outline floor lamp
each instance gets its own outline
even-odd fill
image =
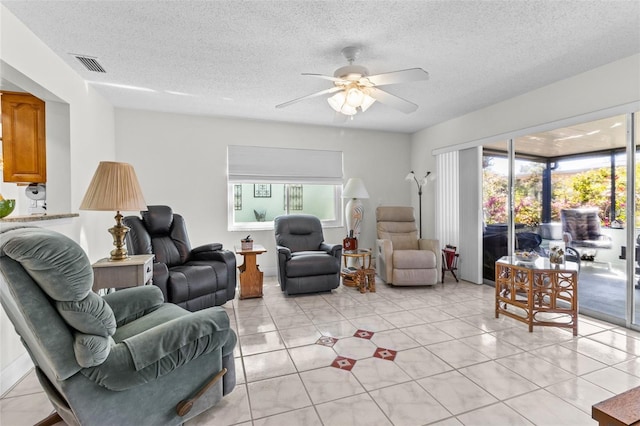
[[[361,229],[361,225],[364,217],[364,207],[360,199],[369,199],[369,195],[361,178],[350,178],[344,188],[342,198],[347,198],[351,199],[346,203],[345,213],[347,229],[347,235],[353,229],[353,236],[358,240]]]
[[[421,202],[423,192],[422,189],[424,185],[426,185],[428,178],[432,173],[428,170],[422,179],[418,180],[413,170],[405,177],[405,180],[414,180],[416,184],[418,189],[419,203],[419,238],[422,239],[422,200]]]

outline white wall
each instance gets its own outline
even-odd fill
[[[493,137],[502,137],[506,134],[528,128],[571,118],[636,102],[640,111],[640,54],[629,57],[524,94],[436,125],[415,133],[412,137],[411,167],[418,172],[435,169],[435,159],[432,150]],[[433,213],[424,216],[427,235],[433,235],[435,225]],[[422,209],[434,203],[435,198],[433,193],[426,193]],[[417,205],[417,195],[413,194],[413,204]],[[461,186],[466,184],[461,180]]]
[[[118,160],[129,162],[134,166],[148,204],[166,204],[185,217],[191,241],[193,246],[210,242],[220,242],[231,250],[247,232],[227,232],[227,161],[226,154],[228,145],[244,145],[336,150],[344,151],[344,181],[351,177],[362,177],[371,198],[363,201],[365,208],[364,228],[361,235],[361,246],[374,248],[375,239],[375,208],[379,205],[407,205],[410,201],[410,185],[405,181],[410,155],[410,135],[404,134],[313,126],[284,124],[260,121],[206,117],[123,109],[116,109],[116,151]],[[259,257],[260,268],[266,273],[275,274],[276,259],[273,231],[253,231],[254,242],[264,245],[269,252]],[[346,233],[343,227],[326,229],[325,238],[328,242],[341,243]]]
[[[99,160],[115,159],[114,136],[114,108],[83,81],[80,77],[2,5],[0,5],[0,68],[2,78],[48,102],[57,102],[62,104],[51,110],[47,108],[48,119],[54,120],[68,117],[68,123],[60,123],[52,128],[56,138],[47,149],[48,158],[47,173],[50,185],[48,193],[60,195],[56,202],[51,201],[57,213],[62,213],[66,206],[66,212],[76,212]],[[81,211],[81,216],[70,223],[65,222],[60,225],[48,224],[83,244],[92,261],[103,256],[110,250],[112,241],[106,230],[113,221],[112,215]],[[3,312],[0,316],[0,383],[3,390],[23,373],[25,351]]]

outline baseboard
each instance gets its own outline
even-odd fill
[[[277,267],[264,267],[262,269],[264,276],[269,276],[267,277],[273,276],[277,276]]]
[[[26,352],[0,372],[0,395],[4,396],[4,394],[13,388],[34,366],[32,360]]]

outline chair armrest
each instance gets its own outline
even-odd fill
[[[429,250],[433,251],[436,255],[439,253],[440,249],[439,245],[439,241],[434,239],[419,239],[418,241],[420,250]]]
[[[280,246],[276,246],[279,258],[283,256],[283,260],[289,260],[291,257],[291,251],[288,247]]]
[[[436,266],[438,275],[442,274],[441,273],[442,265],[442,261],[441,256],[437,255],[440,251],[439,241],[435,239],[418,239],[420,250],[428,250],[432,251],[435,255],[436,261]],[[438,277],[439,281],[443,277]]]
[[[82,369],[82,374],[105,388],[116,391],[123,391],[151,381],[168,374],[191,361],[226,346],[228,342],[235,344],[236,335],[229,327],[229,318],[223,308],[215,307],[195,312],[169,321],[144,331],[113,346],[107,360],[99,366]]]
[[[331,244],[323,242],[320,246],[320,249],[326,252],[336,258],[341,259],[342,255],[342,248],[343,248],[341,244]]]
[[[103,298],[113,311],[116,321],[118,327],[122,326],[155,310],[164,303],[164,298],[160,289],[153,286],[140,286],[138,287],[126,288],[103,296]]]
[[[195,260],[210,260],[209,255],[216,253],[223,249],[223,245],[220,243],[211,243],[205,245],[199,246],[191,250],[189,257]]]
[[[393,252],[393,245],[391,240],[387,239],[376,239],[376,258],[377,272],[385,282],[389,283],[392,280],[393,266],[392,256]]]
[[[236,285],[236,265],[237,265],[235,253],[229,250],[223,249],[222,243],[211,243],[194,248],[189,252],[188,261],[205,262],[221,262],[225,264],[227,274],[226,291],[226,299],[230,300],[235,297]]]

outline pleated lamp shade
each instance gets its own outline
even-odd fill
[[[109,261],[121,261],[129,259],[125,244],[125,238],[129,228],[122,223],[123,216],[119,212],[124,211],[135,211],[148,210],[134,170],[130,164],[117,162],[100,162],[80,206],[81,210],[116,211],[116,224],[108,230],[113,236],[115,249],[111,251]]]
[[[99,164],[80,206],[80,210],[117,211],[143,211],[148,209],[145,201],[134,169],[130,164],[118,162],[110,162],[104,161]]]

